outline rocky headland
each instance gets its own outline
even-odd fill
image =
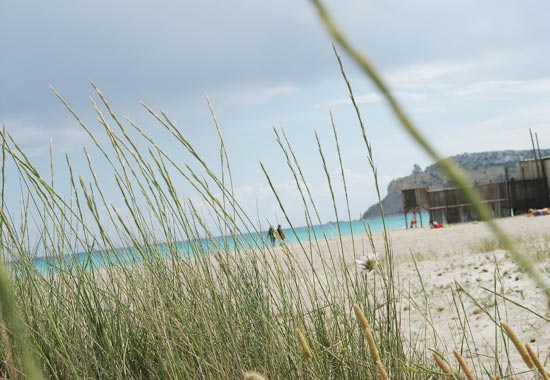
[[[533,158],[533,150],[504,150],[498,151],[471,153],[465,153],[450,157],[465,173],[470,179],[472,183],[486,183],[505,180],[505,168],[508,168],[509,178],[518,176],[516,164],[519,161]],[[423,169],[415,164],[410,175],[392,180],[388,186],[387,195],[381,200],[385,215],[403,213],[401,194],[401,190],[419,187],[426,187],[432,189],[439,189],[453,186],[440,172],[438,162]],[[377,217],[381,214],[377,203],[370,206],[362,215],[363,219]],[[545,149],[540,151],[543,156],[550,156],[550,149]]]

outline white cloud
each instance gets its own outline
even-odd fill
[[[285,217],[272,190],[266,182],[258,182],[239,185],[235,187],[235,196],[239,205],[255,224],[259,222],[264,228],[268,223],[285,223]],[[355,217],[375,201],[375,195],[371,171],[359,172],[345,167],[344,171],[352,216]],[[305,207],[297,185],[292,179],[273,184],[278,197],[281,201],[288,216],[296,226],[305,225]],[[307,183],[311,195],[321,214],[321,221],[334,220],[333,202],[327,180]],[[347,212],[344,194],[344,189],[340,169],[335,167],[330,173],[339,215],[343,219],[347,219]],[[198,196],[191,196],[194,205],[205,219],[209,219],[208,215],[212,215],[209,206]],[[304,186],[300,184],[312,218],[316,224],[317,219],[311,206],[309,197]]]
[[[416,107],[411,107],[411,110],[416,114],[434,114],[439,113],[448,112],[448,107],[441,105],[428,105],[424,106]]]
[[[369,172],[358,172],[351,170],[353,169],[345,168],[343,169],[347,187],[352,189],[356,187],[362,186],[366,186],[372,182],[372,175],[369,170]],[[337,184],[335,185],[336,191],[344,192],[343,184],[340,180],[341,176],[341,171],[339,168],[332,170],[331,177],[339,180],[334,182]]]
[[[375,195],[371,171],[360,172],[349,168],[344,168],[344,172],[350,205],[353,217],[360,211],[364,211],[374,200]],[[288,181],[274,185],[280,199],[289,215],[294,222],[300,224],[305,224],[304,215],[305,211],[302,198],[294,181]],[[327,180],[324,179],[318,182],[307,182],[308,188],[314,201],[321,213],[322,222],[334,219],[331,193]],[[256,195],[262,200],[259,205],[270,219],[281,219],[282,214],[270,188],[261,184],[255,184],[255,189],[259,191]],[[332,186],[340,218],[347,218],[347,213],[345,199],[345,193],[340,168],[334,168],[330,173]],[[310,202],[305,187],[301,186],[310,208]]]
[[[550,118],[550,103],[543,103],[526,107],[518,107],[503,113],[502,115],[479,122],[467,125],[466,128],[479,131],[482,130],[491,133],[498,133],[505,129],[512,130],[519,130],[527,128],[540,129],[546,129]]]
[[[531,143],[528,130],[531,129],[535,132],[545,131],[548,127],[548,120],[550,120],[550,103],[542,103],[533,106],[525,107],[519,107],[509,110],[498,116],[481,121],[461,126],[459,131],[453,132],[443,130],[433,139],[438,141],[440,150],[453,154],[463,152],[496,150],[509,149],[530,149]]]
[[[14,121],[6,123],[6,131],[12,136],[14,140],[25,152],[31,156],[39,156],[49,154],[50,144],[51,140],[53,144],[54,152],[66,152],[75,148],[79,148],[86,142],[88,137],[85,131],[78,126],[66,126],[53,128],[36,125],[30,125],[23,123]]]
[[[250,89],[244,90],[236,94],[231,95],[228,99],[227,102],[231,104],[242,104],[246,105],[251,104],[259,104],[266,103],[270,101],[275,97],[285,95],[295,91],[298,89],[295,85],[289,84],[284,84],[276,86],[264,88]]]
[[[387,74],[387,78],[391,85],[395,87],[422,86],[423,88],[428,87],[438,87],[443,84],[437,82],[442,79],[447,78],[452,75],[465,73],[478,66],[472,63],[464,62],[427,62],[409,66],[402,69],[396,70]]]
[[[405,92],[395,92],[394,95],[399,99],[405,101],[419,102],[427,99],[427,94],[423,93]],[[383,97],[378,93],[373,92],[357,96],[355,96],[355,100],[358,104],[373,103],[377,103],[383,101]],[[352,104],[351,100],[348,96],[348,98],[339,99],[328,101],[324,103],[320,103],[313,106],[313,108],[331,108],[342,105],[347,105]]]
[[[497,93],[518,94],[536,93],[545,92],[550,92],[550,78],[542,78],[535,80],[504,80],[484,81],[480,81],[460,88],[455,91],[456,94],[462,96],[485,93]]]
[[[315,104],[312,108],[333,108],[337,106],[343,105],[347,105],[352,104],[351,100],[348,96],[347,98],[337,99],[332,100],[322,103]],[[377,93],[370,93],[364,95],[356,96],[355,99],[358,104],[364,103],[373,103],[381,101],[382,99],[381,95]]]

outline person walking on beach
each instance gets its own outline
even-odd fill
[[[269,229],[268,232],[268,237],[273,247],[275,244],[275,239],[276,241],[275,234],[275,230],[272,225]]]
[[[281,245],[284,242],[285,238],[285,234],[280,224],[279,224],[277,228],[277,233],[280,239]]]

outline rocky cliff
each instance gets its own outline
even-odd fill
[[[497,181],[503,181],[505,178],[505,168],[508,168],[510,178],[517,176],[516,169],[516,163],[521,160],[533,158],[533,150],[527,150],[518,151],[510,150],[504,151],[499,151],[475,153],[464,153],[456,156],[450,157],[465,173],[470,179],[471,183],[485,183]],[[447,179],[442,176],[436,163],[423,170],[415,163],[412,173],[408,176],[392,180],[388,186],[387,194],[382,201],[382,205],[384,210],[385,215],[397,214],[403,212],[401,196],[401,190],[419,187],[427,187],[431,189],[443,188],[452,186]],[[379,216],[380,215],[378,203],[372,205],[363,213],[362,218],[366,219]],[[546,156],[550,155],[550,149],[541,150],[542,155]]]

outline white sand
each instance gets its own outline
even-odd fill
[[[398,306],[402,312],[402,330],[404,338],[417,344],[449,352],[462,346],[460,333],[465,331],[471,346],[463,348],[474,356],[487,355],[486,360],[480,360],[490,366],[494,363],[495,334],[501,334],[501,330],[495,328],[495,321],[503,320],[508,322],[524,342],[529,342],[539,353],[542,360],[550,361],[550,316],[543,293],[526,274],[521,271],[508,253],[499,249],[493,250],[495,239],[485,223],[475,222],[453,225],[440,229],[420,228],[390,232],[399,291],[401,295]],[[511,238],[519,241],[519,247],[529,255],[546,253],[546,257],[538,257],[537,266],[545,279],[550,283],[550,216],[537,217],[518,216],[496,220],[498,224]],[[356,253],[371,251],[367,236],[355,236]],[[355,265],[351,237],[344,240],[347,267]],[[378,252],[385,252],[382,233],[375,233],[374,244]],[[329,243],[331,250],[338,250],[339,239],[332,239]],[[525,367],[519,358],[514,361],[514,369],[519,370]],[[322,250],[321,257],[328,252],[326,244],[321,244]],[[435,341],[444,342],[444,347],[434,347]],[[321,269],[320,257],[313,266]],[[508,299],[492,294],[490,290],[494,290]],[[422,288],[418,272],[422,278],[424,290]],[[513,359],[518,357],[511,348]],[[416,272],[414,259],[419,267]],[[462,303],[455,303],[461,297]],[[534,310],[538,315],[525,309]],[[291,251],[298,247],[292,245]]]

